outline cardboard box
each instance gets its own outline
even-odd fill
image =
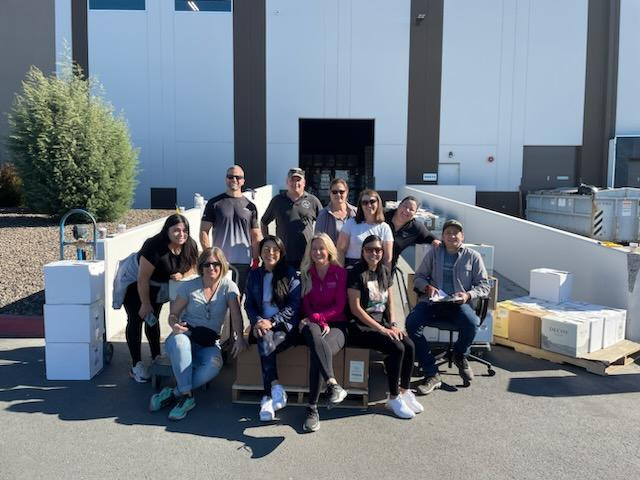
[[[44,266],[45,288],[45,298],[47,304],[91,304],[98,300],[104,300],[105,287],[104,282],[104,261],[93,261],[65,260],[50,263]]]
[[[345,353],[343,348],[337,354],[333,356],[332,363],[335,378],[339,385],[343,386],[344,380],[344,375]]]
[[[415,273],[409,273],[407,281],[407,293],[409,305],[410,309],[413,309],[417,305],[418,301],[418,294],[414,290],[414,285]]]
[[[439,333],[438,340],[440,343],[444,343],[448,344],[450,339],[450,331],[446,330],[439,330]],[[453,331],[453,338],[452,336],[453,342],[457,341],[458,337],[458,333],[457,331]]]
[[[102,341],[104,330],[104,303],[101,299],[89,305],[54,305],[44,304],[44,311],[45,342],[90,343],[97,341]]]
[[[90,343],[49,342],[45,344],[46,375],[48,380],[89,380],[102,370],[103,364],[103,344],[102,340]]]
[[[423,327],[423,335],[427,341],[431,343],[440,341],[439,340],[439,331],[437,328],[433,327],[432,327],[427,326]]]
[[[536,298],[545,300],[555,303],[559,303],[568,300],[571,294],[573,279],[573,275],[569,272],[545,268],[539,268],[530,270],[530,296]]]
[[[541,325],[541,347],[546,350],[574,357],[579,357],[589,352],[590,323],[558,315],[547,315],[542,318]]]
[[[344,371],[344,382],[342,386],[348,389],[348,388],[364,390],[368,390],[369,370],[369,349],[365,349],[348,347],[349,348],[344,349],[345,354]]]
[[[514,305],[513,308],[506,308],[508,319],[508,338],[513,341],[540,348],[541,318],[548,313],[544,310],[530,309]]]
[[[508,328],[509,314],[509,308],[507,302],[499,302],[493,315],[493,335],[505,338],[508,338],[509,332]]]
[[[277,354],[276,359],[279,379],[280,383],[286,386],[308,387],[309,363],[309,349],[305,346],[295,346]],[[255,344],[239,356],[236,362],[236,383],[243,385],[263,385],[260,359],[257,347]]]

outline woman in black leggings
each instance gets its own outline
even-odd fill
[[[146,367],[141,360],[142,325],[144,324],[146,336],[149,342],[152,359],[160,355],[160,331],[158,320],[162,306],[168,299],[168,283],[170,279],[179,280],[188,272],[194,269],[198,255],[197,245],[189,234],[189,222],[183,215],[173,214],[168,217],[159,233],[147,239],[138,253],[138,280],[128,286],[123,303],[127,315],[126,338],[132,360],[132,366],[129,372],[130,377],[140,383],[148,382],[150,378]]]
[[[389,392],[387,406],[399,418],[409,419],[424,410],[410,389],[410,382],[414,361],[414,344],[404,331],[398,328],[393,318],[392,288],[392,278],[389,268],[382,264],[383,243],[380,237],[373,235],[366,237],[362,245],[360,261],[349,271],[347,284],[349,305],[353,318],[350,323],[348,342],[349,346],[374,349],[386,355],[384,362],[388,378]]]
[[[315,234],[308,245],[302,261],[301,270],[301,277],[303,301],[302,306],[304,318],[300,321],[299,328],[305,342],[310,347],[309,400],[303,431],[310,432],[318,430],[320,425],[317,405],[323,381],[328,385],[328,409],[343,401],[348,394],[338,383],[335,378],[332,364],[333,356],[343,348],[345,343],[344,332],[347,318],[344,311],[346,303],[346,289],[347,271],[338,263],[336,246],[326,233]]]

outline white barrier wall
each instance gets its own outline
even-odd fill
[[[423,191],[416,187],[405,187],[398,190],[398,198],[412,194],[423,201],[423,207],[442,215],[460,220],[465,226],[465,241],[472,243],[483,243],[495,246],[494,269],[524,288],[529,289],[529,273],[532,268],[549,267],[572,272],[575,276],[572,297],[577,300],[619,308],[629,308],[627,324],[627,338],[640,342],[640,291],[633,273],[637,268],[632,257],[638,255],[606,247],[591,239],[446,198]],[[633,293],[628,292],[631,279]]]

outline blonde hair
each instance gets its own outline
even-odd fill
[[[229,269],[229,264],[223,252],[220,248],[216,247],[212,247],[208,248],[205,248],[198,258],[197,265],[197,271],[198,275],[202,276],[204,267],[203,266],[207,261],[210,256],[215,256],[221,264],[220,280],[225,277]]]
[[[313,241],[318,240],[322,241],[328,253],[329,263],[335,265],[342,266],[338,258],[337,249],[334,243],[328,235],[324,233],[318,233],[313,236],[307,245],[301,265],[301,271],[300,275],[302,287],[302,294],[303,298],[312,289],[310,271],[313,262],[311,259],[311,250]]]

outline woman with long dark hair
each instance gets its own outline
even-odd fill
[[[275,419],[275,411],[285,407],[287,400],[286,392],[278,380],[276,357],[278,353],[298,343],[298,330],[300,299],[300,282],[295,269],[287,264],[284,243],[277,237],[267,234],[259,244],[261,263],[259,268],[250,271],[247,279],[245,307],[251,326],[249,341],[257,344],[260,356],[264,390],[264,395],[261,401],[260,418],[263,422]]]
[[[149,342],[152,360],[160,355],[160,331],[158,319],[163,304],[168,301],[168,283],[170,279],[179,280],[195,267],[198,254],[197,244],[190,236],[189,223],[186,217],[176,213],[167,218],[160,232],[146,240],[137,255],[138,265],[137,280],[127,287],[123,305],[127,313],[126,338],[132,360],[132,367],[129,373],[130,377],[140,383],[148,382],[150,378],[146,367],[141,360],[142,327],[144,323],[146,336]]]
[[[353,266],[360,257],[362,243],[364,239],[371,235],[376,235],[382,240],[383,250],[382,262],[390,268],[391,264],[393,245],[393,235],[389,226],[385,221],[383,210],[382,201],[376,190],[366,189],[359,194],[356,216],[346,221],[338,237],[337,248],[340,261],[347,267]]]
[[[352,316],[348,338],[348,345],[376,350],[386,355],[384,361],[388,378],[389,396],[387,406],[399,418],[409,419],[424,410],[410,389],[410,383],[414,360],[414,344],[405,331],[399,328],[393,317],[392,276],[389,268],[382,264],[383,240],[374,234],[363,240],[360,261],[349,271],[347,284],[349,305]]]

